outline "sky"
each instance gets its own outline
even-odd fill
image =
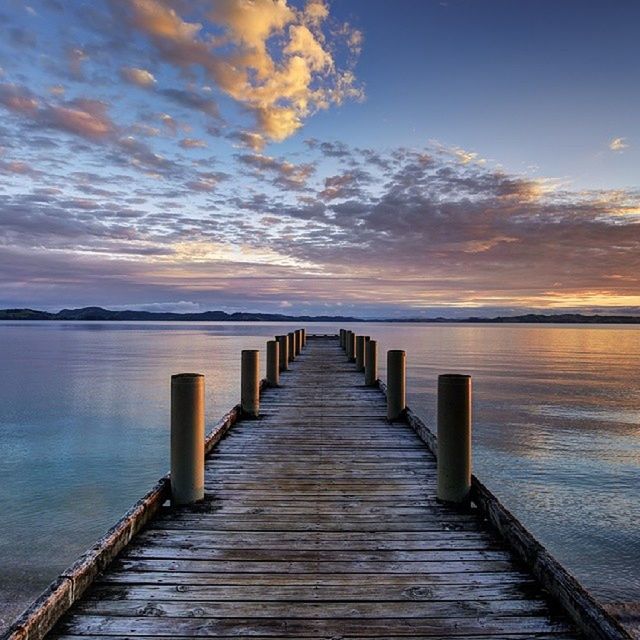
[[[637,36],[640,8],[638,1],[454,0],[4,0],[0,6],[0,306],[53,310],[83,306],[193,312],[211,310],[354,315],[361,317],[457,317],[536,312],[640,313],[640,43]]]

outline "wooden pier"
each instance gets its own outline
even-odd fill
[[[336,337],[310,337],[306,347],[282,377],[280,387],[262,389],[259,419],[239,419],[238,407],[221,421],[209,438],[205,472],[205,502],[178,508],[166,506],[169,479],[160,483],[80,562],[15,624],[7,636],[13,640],[30,640],[48,635],[57,639],[190,637],[243,638],[452,638],[499,639],[632,638],[565,573],[477,480],[473,483],[474,508],[459,509],[436,502],[436,459],[425,441],[435,447],[433,434],[409,411],[400,422],[388,422],[385,396],[378,386],[365,386],[362,374],[348,361]]]

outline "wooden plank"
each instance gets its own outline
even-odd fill
[[[285,618],[194,618],[97,616],[77,614],[61,623],[58,632],[62,634],[93,634],[134,637],[147,635],[174,636],[178,635],[194,637],[210,636],[259,635],[263,636],[284,635],[290,637],[313,637],[318,638],[352,636],[359,634],[386,637],[396,634],[414,634],[426,637],[441,635],[462,637],[484,633],[565,633],[570,630],[564,622],[552,620],[544,616],[496,616],[425,618],[371,618],[364,621],[360,619],[340,618],[322,620]]]
[[[495,616],[538,616],[548,611],[545,601],[533,598],[515,599],[485,600],[476,599],[464,601],[464,605],[451,599],[440,601],[430,600],[427,608],[422,601],[406,601],[401,602],[380,600],[373,601],[319,602],[308,601],[302,602],[289,601],[285,602],[246,601],[241,598],[235,601],[187,600],[176,600],[169,598],[165,600],[126,600],[86,599],[77,605],[76,612],[81,615],[131,617],[141,616],[148,617],[160,616],[174,618],[243,618],[316,619],[357,618],[363,621],[380,617],[382,610],[386,618],[440,618],[449,616],[462,617]]]
[[[540,590],[533,581],[492,585],[446,584],[428,585],[416,584],[411,586],[401,585],[294,585],[213,585],[209,584],[197,585],[135,585],[109,584],[98,586],[89,593],[87,600],[143,600],[148,601],[163,600],[211,601],[215,602],[230,601],[290,602],[383,601],[387,602],[404,601],[420,602],[494,600],[536,598],[540,597]]]
[[[313,586],[401,585],[405,587],[443,585],[494,586],[500,584],[520,584],[532,578],[529,574],[512,569],[504,572],[494,572],[434,573],[428,574],[417,572],[411,574],[377,573],[341,573],[337,574],[310,572],[312,573],[272,573],[265,571],[258,573],[198,573],[174,571],[154,571],[136,572],[114,568],[97,580],[97,584],[145,584],[190,586],[199,585],[226,585],[249,586],[266,585],[273,586],[282,585]]]

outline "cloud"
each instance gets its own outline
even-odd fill
[[[181,106],[200,111],[209,116],[216,119],[220,116],[217,104],[214,100],[209,97],[202,96],[191,90],[184,90],[169,88],[158,91],[159,94],[171,100]]]
[[[324,200],[331,200],[361,197],[363,196],[362,186],[367,183],[371,182],[372,178],[370,174],[360,168],[337,175],[326,177],[324,183],[324,189],[317,195]]]
[[[27,121],[36,129],[57,130],[80,138],[96,145],[103,145],[110,150],[103,158],[120,166],[129,165],[153,173],[165,173],[178,170],[175,163],[156,153],[143,142],[137,139],[113,121],[108,112],[109,106],[103,101],[81,98],[61,102],[53,103],[36,96],[24,87],[13,84],[0,84],[0,105]]]
[[[38,111],[39,103],[35,96],[25,87],[15,84],[4,83],[0,85],[0,103],[9,110],[15,113],[29,115]]]
[[[237,206],[266,214],[286,225],[278,227],[277,246],[301,260],[320,266],[321,271],[332,274],[342,300],[349,299],[353,281],[341,283],[341,274],[356,279],[364,297],[374,293],[378,302],[417,308],[459,305],[510,308],[553,307],[591,305],[640,306],[640,196],[632,191],[572,192],[551,188],[548,180],[520,177],[475,162],[461,163],[455,152],[443,153],[440,147],[421,150],[397,149],[387,154],[348,152],[356,165],[344,173],[325,177],[317,192],[308,187],[308,194],[296,204],[285,205],[276,198],[246,200]],[[324,199],[327,206],[317,207],[318,199]]]
[[[327,109],[348,99],[362,99],[363,91],[357,84],[353,69],[362,41],[362,35],[347,24],[330,30],[326,25],[329,15],[328,6],[322,0],[310,0],[302,10],[291,6],[284,0],[218,0],[196,18],[186,19],[173,7],[159,0],[128,0],[123,3],[112,0],[112,10],[135,29],[147,36],[163,60],[188,73],[197,68],[202,69],[219,90],[236,101],[254,115],[257,134],[273,141],[282,141],[302,127],[304,120],[317,111]],[[335,52],[342,48],[348,52],[346,66],[338,67]]]
[[[218,187],[219,183],[229,179],[229,175],[223,172],[198,172],[194,178],[186,183],[186,187],[191,191],[208,192],[214,191]]]
[[[254,132],[246,131],[235,131],[228,134],[227,138],[236,142],[240,145],[255,151],[262,151],[265,145],[265,140],[262,135]]]
[[[253,175],[260,178],[265,174],[271,175],[272,179],[272,184],[284,190],[300,190],[305,188],[308,180],[315,170],[315,165],[312,163],[294,164],[290,162],[276,159],[272,157],[260,154],[240,154],[235,156],[239,162],[252,170]]]
[[[619,152],[623,151],[629,147],[629,145],[626,141],[626,139],[621,137],[617,137],[612,139],[609,144],[609,149],[615,152]]]
[[[153,87],[157,82],[157,81],[153,74],[147,70],[139,68],[123,67],[120,72],[123,79],[132,84],[145,88]]]
[[[60,105],[49,105],[41,111],[38,120],[44,125],[87,138],[100,140],[107,138],[115,132],[116,128],[113,122],[107,114],[107,105],[101,101],[85,99],[77,99]]]
[[[176,313],[198,313],[206,310],[200,303],[182,300],[174,302],[156,302],[141,304],[117,305],[111,305],[110,309],[119,310],[133,310],[154,312],[159,313],[163,312]]]
[[[84,63],[90,58],[83,49],[79,47],[72,47],[67,50],[67,62],[70,74],[74,78],[81,81],[84,77],[83,68]]]
[[[203,140],[191,138],[184,138],[179,142],[179,146],[185,149],[191,149],[206,148],[208,144]]]
[[[91,139],[99,139],[108,137],[115,131],[116,127],[107,114],[107,105],[101,101],[79,98],[71,101],[54,104],[48,103],[34,96],[29,90],[24,87],[13,84],[0,84],[0,103],[12,112],[25,117],[44,127],[56,129]]]
[[[315,150],[317,149],[321,151],[324,156],[342,159],[350,158],[352,157],[352,153],[348,146],[344,143],[339,141],[320,141],[314,138],[311,138],[304,141],[305,145],[310,149]]]
[[[159,118],[162,123],[167,130],[174,135],[177,133],[178,125],[175,119],[169,114],[164,113],[160,114]]]

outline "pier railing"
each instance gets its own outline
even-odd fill
[[[437,460],[437,499],[462,510],[479,513],[501,537],[542,586],[564,610],[586,637],[601,640],[632,640],[633,636],[570,574],[472,472],[472,383],[470,375],[450,374],[438,376],[437,433],[433,432],[406,404],[406,352],[401,350],[387,351],[387,381],[378,379],[378,343],[367,336],[357,335],[351,330],[341,329],[338,336],[307,335],[303,328],[267,341],[266,378],[260,380],[260,352],[256,350],[241,351],[241,402],[223,416],[205,436],[204,375],[195,373],[184,373],[171,376],[171,473],[163,477],[90,549],[57,578],[33,604],[17,619],[4,636],[5,640],[40,640],[130,542],[159,512],[168,501],[174,506],[196,503],[204,498],[204,458],[238,421],[259,418],[261,394],[270,387],[278,387],[289,366],[303,351],[308,339],[338,338],[347,358],[364,375],[364,384],[379,389],[386,397],[388,422],[407,424],[425,444]]]

